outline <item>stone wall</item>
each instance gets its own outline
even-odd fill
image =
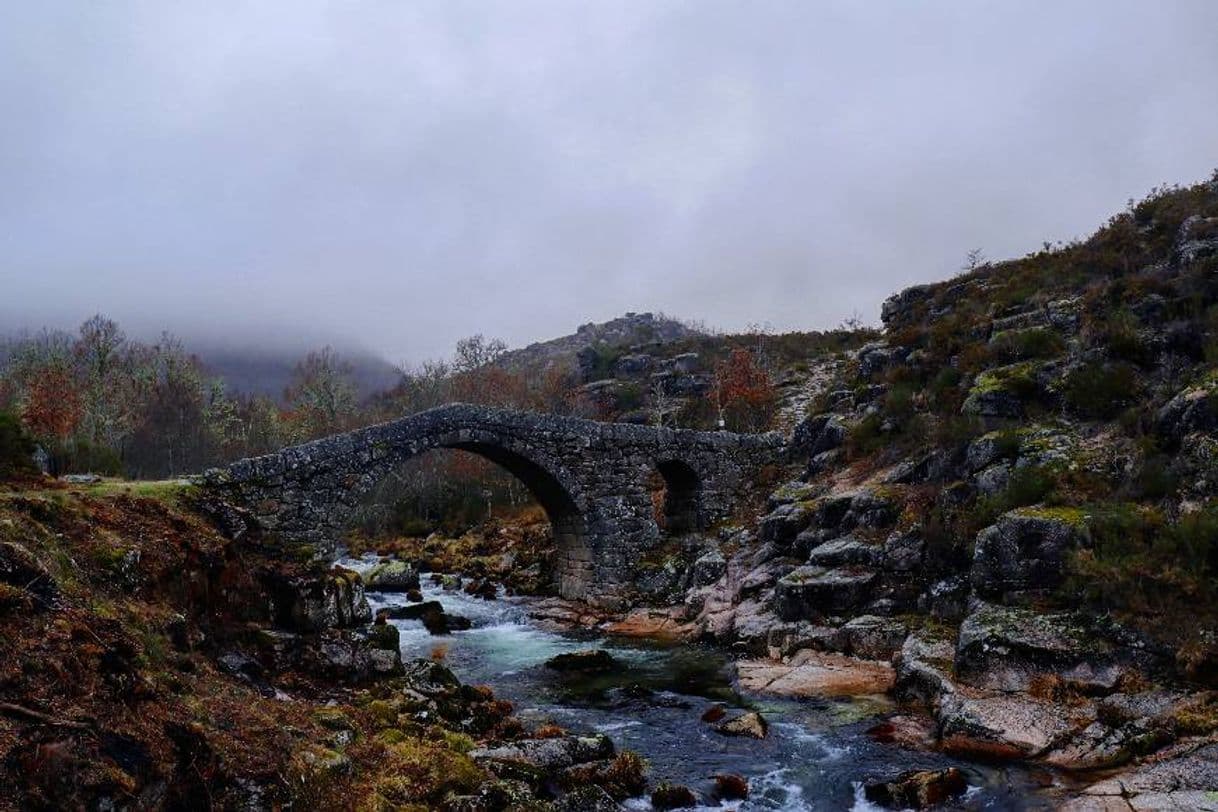
[[[786,445],[780,436],[688,431],[619,424],[461,404],[453,404],[382,424],[318,440],[207,472],[203,485],[249,510],[264,528],[316,555],[330,556],[356,509],[381,480],[411,457],[437,447],[475,452],[510,470],[529,488],[551,518],[559,554],[556,579],[563,597],[611,600],[627,588],[640,557],[662,539],[654,517],[648,478],[657,470],[666,480],[673,521],[686,529],[703,527],[725,514],[758,467],[781,460]]]

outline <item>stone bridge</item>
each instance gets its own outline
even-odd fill
[[[382,482],[411,457],[439,447],[476,453],[512,472],[532,493],[551,519],[557,550],[555,575],[561,596],[610,600],[629,585],[641,556],[669,533],[699,530],[725,514],[758,467],[780,460],[786,445],[778,435],[746,435],[617,424],[464,404],[453,404],[344,434],[332,436],[206,472],[203,485],[251,511],[260,525],[289,542],[307,545],[315,554],[330,555],[358,509]],[[659,523],[649,483],[657,473],[663,480],[664,500]]]

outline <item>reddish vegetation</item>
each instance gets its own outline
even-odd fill
[[[450,790],[469,791],[487,776],[467,758],[439,718],[433,725],[409,721],[401,687],[393,678],[361,689],[308,673],[264,671],[257,662],[241,673],[226,673],[218,656],[245,648],[267,623],[267,578],[300,576],[305,569],[274,564],[243,544],[241,549],[186,506],[187,492],[165,493],[154,499],[27,483],[5,482],[0,498],[0,705],[0,810],[85,808],[111,802],[148,808],[234,808],[255,794],[271,805],[292,803],[304,808],[350,808],[358,798],[368,809],[430,802]],[[495,699],[488,688],[447,687],[447,705],[472,735],[498,737],[520,735],[509,704]]]

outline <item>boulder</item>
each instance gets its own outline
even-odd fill
[[[1004,691],[1030,691],[1053,680],[1089,693],[1112,692],[1124,678],[1154,665],[1154,656],[1126,631],[1112,623],[1084,613],[1038,613],[1031,610],[980,603],[965,619],[960,628],[955,661],[956,675],[960,680],[976,687]]]
[[[396,626],[388,623],[379,623],[372,626],[368,632],[368,639],[374,648],[393,652],[400,650],[400,633]]]
[[[793,451],[810,459],[819,454],[839,448],[844,444],[848,436],[848,430],[841,415],[829,413],[810,416],[797,425],[793,433],[791,447]]]
[[[398,647],[381,648],[366,635],[350,629],[328,629],[319,633],[300,634],[279,630],[261,630],[257,637],[260,659],[278,671],[293,670],[337,680],[344,683],[358,684],[402,673],[403,665]],[[229,665],[238,666],[242,673],[249,674],[248,670],[232,660]]]
[[[722,553],[716,549],[712,549],[699,556],[694,562],[691,568],[691,580],[694,587],[708,586],[719,580],[727,572],[727,562]]]
[[[364,580],[367,589],[372,591],[389,592],[405,592],[411,590],[419,589],[420,585],[418,571],[406,561],[390,560],[376,564],[367,572]]]
[[[894,532],[887,538],[883,546],[880,557],[880,566],[885,572],[900,573],[908,573],[917,571],[922,567],[925,551],[925,542],[921,534],[915,530],[905,532]]]
[[[965,400],[961,409],[962,413],[985,417],[1013,419],[1023,418],[1024,412],[1023,400],[1017,394],[1004,389],[974,390]]]
[[[897,809],[923,809],[942,805],[966,792],[968,785],[963,773],[957,768],[951,767],[941,770],[908,771],[888,780],[869,783],[864,787],[864,797],[870,802],[886,808]]]
[[[604,789],[593,785],[586,785],[575,788],[554,803],[554,812],[619,812],[622,808]]]
[[[759,538],[762,543],[771,543],[782,548],[789,547],[799,533],[811,524],[813,517],[812,513],[804,503],[781,504],[760,520],[759,528]]]
[[[758,739],[764,739],[768,732],[768,726],[764,718],[758,712],[747,712],[722,721],[713,728],[717,733],[728,736],[747,737]]]
[[[1006,489],[1010,481],[1012,466],[1008,463],[1000,463],[985,468],[976,475],[975,482],[978,493],[984,496],[992,496]]]
[[[881,320],[887,328],[891,329],[917,317],[928,305],[941,286],[932,284],[925,284],[911,287],[892,295],[881,304]]]
[[[906,626],[898,621],[873,615],[861,615],[850,620],[840,628],[839,633],[845,644],[844,652],[864,659],[889,661],[901,647],[908,633]]]
[[[800,567],[778,580],[775,590],[775,609],[780,618],[787,621],[816,618],[828,614],[840,613],[859,607],[867,601],[876,578],[875,571],[857,567],[843,567],[832,569],[810,565]]]
[[[958,621],[966,614],[970,593],[969,579],[963,575],[953,575],[930,584],[919,596],[917,602],[918,609],[936,619],[946,621]]]
[[[909,635],[904,642],[899,653],[894,657],[895,677],[895,694],[901,699],[918,701],[932,708],[937,707],[941,698],[956,691],[951,679],[955,649],[955,641],[945,637],[933,636],[924,631]]]
[[[1075,731],[1083,729],[1093,721],[1086,708],[1066,708],[1055,702],[1037,699],[1023,694],[1001,694],[958,691],[940,695],[937,717],[940,725],[940,745],[943,752],[963,758],[986,760],[1023,760],[1041,755]]]
[[[521,739],[493,747],[479,748],[470,752],[470,757],[479,762],[514,762],[549,771],[614,757],[615,751],[613,743],[607,736],[597,734],[590,736],[567,736],[543,739]]]
[[[1003,515],[995,524],[977,534],[970,577],[974,591],[984,599],[1001,601],[1020,600],[1050,591],[1062,582],[1065,573],[1068,554],[1089,541],[1085,514],[1080,510],[1069,508],[1022,508]]]
[[[274,622],[278,627],[299,632],[316,632],[331,628],[345,628],[364,624],[372,619],[372,612],[366,598],[361,578],[355,571],[335,566],[330,572],[302,575],[286,575],[277,571],[265,573],[263,577],[270,595]]]
[[[1178,442],[1188,435],[1195,432],[1211,432],[1218,428],[1218,392],[1209,387],[1195,387],[1186,389],[1175,396],[1156,412],[1155,426],[1156,432],[1162,436]]]
[[[847,535],[821,544],[814,548],[808,556],[808,564],[830,568],[848,565],[874,565],[879,561],[881,551],[873,545],[860,542],[853,536]]]

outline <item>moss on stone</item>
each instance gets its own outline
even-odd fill
[[[1052,506],[1036,505],[1038,506],[1023,507],[1015,509],[1011,513],[1016,516],[1035,518],[1059,522],[1075,528],[1085,529],[1091,516],[1089,511],[1081,508],[1065,506]]]

